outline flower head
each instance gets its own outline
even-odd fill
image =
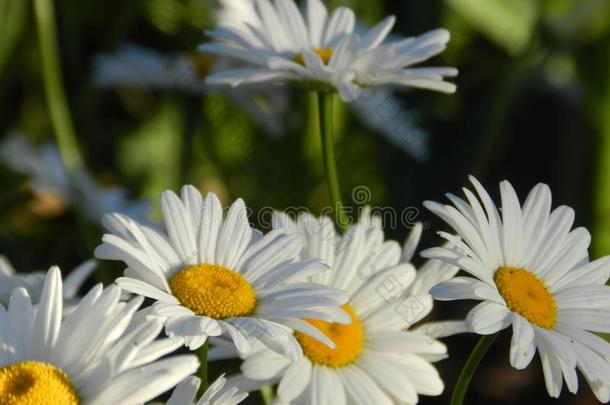
[[[245,13],[249,21],[240,20],[222,24],[208,34],[215,42],[201,45],[200,49],[204,52],[231,57],[245,62],[250,66],[218,72],[208,77],[208,83],[236,86],[246,83],[281,82],[298,82],[307,84],[319,90],[337,90],[345,101],[351,101],[358,98],[363,88],[378,86],[406,86],[431,89],[451,93],[455,91],[455,85],[444,81],[444,76],[455,76],[458,70],[444,67],[414,68],[410,67],[443,51],[449,39],[449,32],[441,29],[429,32],[418,37],[395,41],[386,40],[395,22],[394,16],[388,17],[367,32],[359,33],[356,29],[355,13],[349,8],[341,7],[329,14],[321,0],[308,0],[306,10],[302,13],[293,0],[277,0],[272,4],[270,0],[254,0],[254,13]],[[243,7],[249,7],[248,2],[244,1]]]
[[[219,199],[212,192],[204,199],[193,186],[184,186],[180,197],[168,190],[160,197],[167,235],[141,225],[126,217],[115,214],[105,217],[104,224],[111,233],[104,235],[102,244],[95,250],[98,258],[124,261],[128,266],[123,277],[116,281],[125,290],[154,299],[153,314],[167,319],[166,332],[171,336],[185,337],[188,347],[195,349],[203,345],[208,336],[228,335],[242,354],[248,352],[253,342],[259,341],[273,350],[291,358],[298,358],[303,354],[290,328],[303,317],[336,322],[349,322],[349,316],[339,308],[347,299],[343,293],[335,289],[302,280],[309,275],[328,273],[328,267],[319,260],[299,260],[300,242],[297,237],[278,230],[263,235],[249,225],[247,210],[242,200],[238,200],[231,206],[225,218]]]
[[[443,383],[432,363],[446,357],[446,347],[435,337],[451,334],[445,327],[455,328],[455,324],[444,324],[435,329],[429,325],[424,329],[412,327],[432,311],[432,299],[428,293],[431,286],[452,276],[456,268],[433,261],[425,272],[417,272],[409,262],[422,228],[417,226],[402,252],[397,242],[385,241],[379,218],[366,216],[359,224],[352,225],[343,236],[337,235],[331,219],[325,217],[317,219],[305,213],[295,222],[283,214],[275,214],[275,226],[295,232],[305,243],[301,256],[323,258],[333,269],[331,273],[313,277],[316,281],[345,290],[351,298],[344,307],[352,319],[352,324],[343,325],[308,319],[301,320],[303,327],[315,328],[337,345],[331,348],[303,335],[299,330],[295,333],[305,355],[300,361],[292,362],[262,348],[247,357],[241,368],[250,388],[256,380],[261,385],[279,383],[277,394],[279,403],[313,404],[326,403],[336,405],[354,404],[361,405],[369,404],[416,403],[419,395],[439,395],[443,389]]]
[[[578,385],[576,369],[581,371],[600,401],[607,402],[610,398],[610,345],[591,332],[610,332],[610,287],[605,285],[610,275],[610,257],[590,262],[587,251],[591,237],[585,228],[571,229],[574,219],[574,210],[563,205],[551,211],[551,193],[547,185],[539,184],[532,189],[522,207],[512,186],[506,180],[500,184],[502,210],[498,210],[485,190],[476,179],[470,178],[479,196],[464,188],[467,201],[453,195],[448,195],[454,206],[428,202],[424,205],[453,227],[460,237],[441,232],[442,236],[458,246],[460,250],[449,250],[443,247],[430,249],[422,253],[425,257],[434,258],[459,267],[474,277],[457,277],[437,285],[432,291],[435,298],[441,300],[473,299],[483,301],[469,312],[466,322],[471,331],[485,335],[494,333],[512,325],[513,332],[510,350],[510,361],[512,366],[519,369],[526,367],[538,350],[542,363],[547,389],[552,397],[559,397],[564,379],[570,392],[576,392]]]
[[[162,323],[157,320],[141,320],[132,323],[134,314],[143,301],[142,296],[127,302],[120,302],[121,290],[115,286],[104,289],[100,284],[90,291],[68,316],[62,319],[62,282],[60,270],[55,267],[50,269],[45,279],[39,304],[34,306],[27,291],[21,287],[14,290],[8,308],[0,304],[0,403],[11,405],[47,404],[52,405],[104,405],[108,404],[133,405],[146,402],[173,387],[197,369],[198,361],[194,355],[178,356],[158,360],[163,356],[175,350],[184,343],[179,337],[155,340],[162,328]]]

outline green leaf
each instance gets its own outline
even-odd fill
[[[529,0],[447,0],[448,4],[452,7],[454,11],[490,40],[511,54],[519,54],[528,44],[533,34],[539,12],[537,2]]]

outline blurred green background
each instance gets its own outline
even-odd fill
[[[434,233],[441,225],[420,207],[424,199],[442,199],[445,192],[458,193],[468,174],[474,174],[496,195],[498,180],[509,179],[522,197],[539,181],[550,184],[556,205],[565,204],[576,208],[576,224],[589,227],[593,234],[592,257],[610,254],[610,1],[604,0],[464,0],[398,1],[340,0],[326,2],[330,6],[351,6],[369,26],[388,14],[397,15],[396,34],[411,36],[442,26],[452,31],[447,51],[426,65],[451,65],[460,69],[455,96],[421,91],[398,92],[400,100],[417,118],[417,126],[428,134],[429,158],[419,161],[363,125],[346,107],[339,110],[337,153],[343,191],[347,204],[355,208],[361,201],[350,200],[351,191],[364,184],[370,191],[369,205],[399,209],[415,206],[422,212],[416,217],[432,229],[424,234],[423,247],[440,242]],[[205,38],[203,30],[214,26],[213,0],[87,0],[59,0],[54,3],[65,89],[80,150],[89,171],[100,184],[124,186],[132,199],[151,199],[155,215],[159,191],[191,182],[204,192],[214,191],[227,203],[241,196],[255,213],[264,208],[306,207],[318,214],[328,203],[319,143],[308,122],[309,96],[294,88],[282,120],[287,126],[282,136],[270,136],[237,105],[223,95],[142,86],[102,88],[93,85],[94,61],[99,54],[111,54],[129,42],[171,55],[193,51]],[[79,218],[79,207],[67,207],[50,215],[34,209],[28,178],[3,165],[0,170],[0,253],[8,256],[18,269],[25,271],[59,264],[67,270],[91,256],[101,234],[99,226]],[[21,133],[37,145],[53,141],[53,130],[45,97],[38,40],[32,2],[21,0],[0,0],[0,142],[5,133]],[[548,398],[537,359],[525,372],[509,368],[507,351],[497,350],[485,360],[474,382],[469,403],[516,403],[534,399],[540,403],[558,403]],[[474,336],[448,338],[451,358],[439,364],[448,388],[441,399],[424,399],[424,403],[445,403],[463,362],[476,341]],[[596,403],[583,380],[578,397],[564,393],[560,403]],[[439,305],[438,317],[463,317],[466,307]],[[387,234],[402,241],[409,231],[404,226],[388,227]],[[105,263],[97,279],[111,280],[119,269]],[[496,346],[508,349],[507,335]]]

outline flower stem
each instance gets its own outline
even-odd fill
[[[450,404],[453,405],[461,405],[473,376],[475,371],[483,357],[491,345],[495,340],[499,334],[499,332],[491,335],[482,335],[469,357],[461,372],[461,373],[454,389]]]
[[[43,76],[47,102],[55,135],[63,162],[68,172],[73,175],[83,164],[78,149],[76,139],[64,90],[64,85],[61,73],[59,51],[57,41],[55,15],[52,0],[34,0],[34,9],[37,26]]]
[[[273,399],[273,391],[271,387],[269,386],[265,386],[260,388],[260,393],[263,400],[264,405],[269,405],[272,403]]]
[[[203,395],[208,387],[208,360],[209,338],[202,347],[197,350],[197,354],[200,364],[199,368],[198,373],[201,383],[199,390],[199,395]]]
[[[319,117],[319,125],[325,170],[329,192],[335,214],[336,222],[341,230],[345,230],[349,225],[349,220],[346,215],[342,201],[334,150],[333,129],[333,111],[334,93],[329,93],[319,92],[317,96]]]

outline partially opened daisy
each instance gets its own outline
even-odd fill
[[[477,180],[471,177],[471,181],[478,195],[465,188],[466,201],[448,194],[453,206],[426,201],[425,206],[444,220],[458,233],[459,237],[444,233],[439,234],[461,247],[461,253],[441,247],[427,250],[422,255],[458,266],[473,277],[458,277],[440,284],[431,291],[437,300],[471,299],[483,301],[469,312],[466,322],[472,332],[484,335],[490,335],[511,326],[513,332],[510,350],[510,364],[517,369],[525,368],[538,350],[541,359],[548,393],[554,398],[560,395],[564,379],[570,392],[576,392],[578,387],[576,369],[580,370],[601,402],[610,401],[610,345],[591,332],[610,332],[610,287],[605,285],[610,275],[610,257],[590,262],[588,257],[589,233],[584,227],[571,230],[574,219],[574,211],[565,205],[551,210],[551,193],[548,186],[540,183],[532,189],[522,206],[512,186],[506,180],[500,184],[502,208],[498,210],[489,195]]]
[[[441,29],[429,32],[420,36],[397,41],[385,41],[395,22],[394,16],[388,17],[366,33],[358,33],[355,29],[355,14],[350,8],[340,7],[330,14],[321,0],[308,0],[305,11],[301,12],[293,0],[256,0],[254,13],[245,13],[246,21],[241,20],[220,25],[208,34],[215,42],[201,45],[200,49],[204,52],[230,57],[246,62],[249,66],[217,72],[208,77],[207,83],[235,86],[257,83],[301,82],[322,90],[337,90],[346,102],[359,98],[362,88],[376,86],[405,86],[430,89],[450,93],[455,92],[455,85],[444,81],[445,77],[456,76],[457,70],[453,68],[437,67],[415,68],[411,67],[443,51],[449,39],[449,32]]]
[[[45,280],[46,272],[41,271],[29,272],[25,273],[17,272],[6,257],[0,255],[0,304],[8,305],[13,290],[20,287],[25,288],[35,305],[39,301]],[[96,267],[96,262],[93,260],[88,260],[80,265],[70,272],[63,282],[63,287],[64,309],[73,307],[80,300],[76,297],[83,284]]]
[[[349,294],[350,300],[343,308],[351,315],[352,324],[341,325],[311,319],[301,320],[303,324],[320,331],[337,345],[334,349],[299,332],[295,333],[305,355],[303,359],[293,362],[265,349],[247,356],[241,368],[250,388],[255,381],[262,385],[279,383],[276,402],[296,404],[368,405],[372,404],[417,403],[419,395],[439,395],[443,390],[443,382],[432,363],[446,357],[446,347],[432,336],[411,327],[432,311],[432,299],[427,292],[432,285],[451,276],[451,266],[443,265],[443,271],[418,275],[408,260],[419,236],[419,230],[415,231],[407,244],[402,257],[400,247],[396,242],[384,240],[384,234],[375,221],[369,224],[365,221],[351,226],[343,236],[338,235],[331,220],[325,217],[317,219],[307,214],[302,215],[296,224],[284,214],[275,216],[275,225],[296,233],[307,243],[302,252],[303,257],[321,257],[332,266],[332,272],[312,278],[317,282],[343,289]]]
[[[349,316],[338,307],[346,302],[347,296],[336,289],[300,280],[309,275],[329,272],[329,268],[318,259],[299,260],[300,242],[297,237],[278,230],[263,235],[249,225],[247,209],[241,199],[233,203],[225,218],[219,199],[212,192],[204,199],[193,186],[184,186],[180,197],[168,190],[162,194],[161,203],[167,235],[141,225],[126,217],[116,214],[106,217],[103,223],[111,233],[103,236],[103,244],[96,249],[96,257],[104,259],[123,260],[128,266],[123,277],[116,281],[125,290],[154,299],[153,314],[167,318],[166,329],[167,335],[184,337],[189,347],[194,350],[204,344],[208,336],[226,335],[230,337],[240,352],[245,353],[250,350],[252,342],[259,341],[277,352],[294,359],[302,356],[301,349],[289,328],[301,329],[299,318],[307,317],[334,322],[349,322]],[[304,333],[316,334],[305,328]]]
[[[191,376],[177,386],[172,395],[165,405],[236,405],[242,402],[248,395],[248,393],[239,392],[238,389],[227,384],[227,380],[222,376],[217,379],[205,392],[198,400],[196,398],[201,382],[199,378]]]
[[[185,355],[159,359],[180,347],[184,343],[179,337],[155,340],[163,326],[158,320],[145,320],[132,325],[132,317],[143,301],[142,296],[125,303],[120,301],[121,290],[115,285],[104,289],[99,285],[92,289],[68,316],[62,319],[62,282],[60,270],[55,267],[50,269],[46,277],[39,304],[33,305],[27,291],[22,288],[14,289],[8,309],[0,304],[0,403],[8,405],[105,405],[109,404],[124,405],[141,404],[172,388],[198,368],[197,356]]]

